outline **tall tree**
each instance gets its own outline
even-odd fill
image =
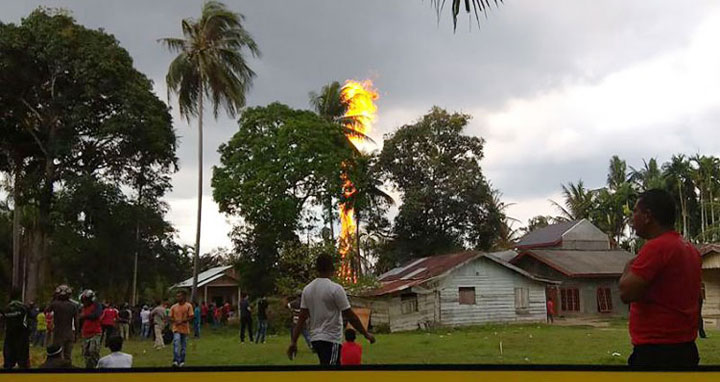
[[[209,1],[204,4],[200,20],[186,19],[182,21],[183,38],[165,38],[161,40],[170,51],[179,55],[171,62],[166,79],[169,97],[171,92],[177,95],[181,115],[189,121],[194,116],[198,121],[198,195],[196,231],[193,266],[193,283],[191,300],[195,300],[197,289],[198,261],[200,252],[203,163],[203,115],[205,102],[210,101],[216,119],[221,107],[233,118],[246,103],[246,93],[250,88],[255,74],[248,65],[245,51],[249,51],[254,57],[260,57],[259,47],[243,26],[244,15],[228,10],[224,4],[214,1]]]
[[[502,213],[493,202],[493,192],[482,172],[480,162],[483,157],[483,139],[462,134],[469,121],[470,115],[448,112],[435,106],[416,123],[403,126],[386,138],[379,161],[385,179],[393,183],[402,194],[403,202],[395,219],[393,249],[387,255],[393,257],[390,262],[398,263],[407,259],[432,255],[463,248],[486,250],[491,248],[502,227]]]
[[[310,111],[295,110],[277,102],[264,107],[248,108],[240,118],[238,131],[229,142],[220,146],[221,164],[214,168],[212,177],[213,195],[222,212],[243,218],[243,225],[236,227],[233,237],[234,243],[244,265],[241,269],[253,291],[272,292],[279,248],[289,242],[297,241],[297,231],[301,229],[302,213],[312,207],[321,205],[327,189],[337,190],[336,197],[340,197],[341,181],[338,175],[342,164],[350,159],[353,154],[339,124],[329,122]]]
[[[346,112],[347,106],[342,102],[341,95],[342,87],[338,81],[334,81],[321,88],[320,92],[310,91],[309,96],[310,104],[317,114],[329,122],[335,123],[340,121]],[[327,190],[324,200],[324,207],[326,210],[326,223],[329,229],[331,241],[334,241],[335,234],[334,233],[335,209],[333,203],[334,190]]]
[[[170,117],[166,106],[153,95],[151,82],[133,68],[131,57],[112,36],[103,32],[84,28],[63,12],[40,9],[32,13],[19,24],[0,24],[0,84],[0,125],[11,134],[0,134],[0,147],[18,147],[11,152],[12,166],[8,171],[14,175],[13,203],[24,232],[22,239],[26,278],[26,298],[35,300],[49,273],[48,263],[54,227],[53,216],[58,192],[65,192],[70,178],[92,175],[121,186],[131,160],[126,157],[132,147],[127,144],[135,132],[145,121],[160,118],[169,129]]]
[[[692,170],[690,162],[684,155],[673,155],[670,161],[662,165],[663,172],[663,176],[669,192],[675,196],[681,211],[681,227],[684,238],[689,238],[688,214],[688,198],[695,192],[691,178]]]

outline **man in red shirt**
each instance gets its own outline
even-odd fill
[[[107,342],[110,337],[114,336],[116,332],[116,328],[118,317],[118,312],[114,305],[105,303],[106,306],[101,315],[100,319],[102,330],[102,336],[104,339],[104,343],[106,347],[108,342]]]
[[[695,341],[698,329],[699,301],[701,286],[701,257],[696,248],[684,239],[674,230],[675,216],[675,206],[672,196],[662,190],[650,190],[640,195],[633,212],[633,227],[639,237],[647,240],[637,256],[627,264],[619,284],[621,299],[630,305],[629,330],[634,350],[628,361],[630,366],[660,368],[695,367],[700,361]]]
[[[83,305],[80,316],[81,326],[81,333],[83,338],[82,353],[85,360],[87,369],[95,369],[100,358],[100,351],[102,335],[102,328],[100,318],[103,311],[102,306],[95,301],[95,293],[91,290],[85,290],[81,296],[81,301]]]

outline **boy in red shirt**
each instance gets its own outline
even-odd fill
[[[356,335],[355,330],[351,329],[347,329],[345,332],[345,336],[346,342],[342,344],[341,351],[341,365],[360,365],[362,356],[362,345],[355,343]]]
[[[633,226],[638,236],[648,240],[635,258],[628,262],[619,283],[621,299],[626,303],[630,303],[629,330],[634,350],[628,361],[630,366],[660,368],[695,367],[700,361],[695,341],[698,329],[699,305],[701,286],[701,258],[697,249],[674,230],[675,218],[675,207],[673,197],[664,190],[650,190],[640,195],[633,212]]]

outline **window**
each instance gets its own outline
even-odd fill
[[[474,305],[476,302],[475,287],[459,287],[459,305]]]
[[[401,295],[401,314],[407,314],[419,311],[418,310],[418,301],[417,294],[413,293],[408,293],[410,294],[405,294]]]
[[[529,288],[514,288],[515,296],[515,307],[516,311],[529,311]]]
[[[597,293],[597,304],[598,312],[607,313],[611,312],[613,308],[612,303],[611,291],[610,288],[598,288]]]
[[[561,310],[566,311],[580,311],[579,293],[579,289],[575,288],[561,288]]]

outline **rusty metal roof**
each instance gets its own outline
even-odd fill
[[[532,231],[522,237],[515,247],[521,249],[526,249],[540,247],[547,247],[559,245],[562,241],[562,235],[568,231],[580,222],[580,220],[574,220],[550,225]]]
[[[510,262],[516,265],[523,257],[531,257],[543,263],[561,273],[569,277],[575,277],[579,278],[588,277],[615,277],[621,275],[627,262],[634,256],[630,253],[623,250],[573,250],[551,249],[531,249],[523,252],[517,257]]]
[[[384,282],[403,280],[403,281],[416,280],[425,280],[439,275],[480,255],[478,252],[468,251],[444,255],[432,256],[414,260],[403,266],[394,269],[380,276],[379,281]]]
[[[507,262],[495,257],[480,252],[472,251],[468,251],[458,253],[427,257],[411,261],[405,265],[394,269],[380,276],[378,281],[382,284],[379,288],[363,293],[364,296],[379,296],[399,292],[424,283],[434,278],[442,276],[455,269],[477,258],[484,257],[499,265],[507,268],[524,276],[539,282],[550,283],[556,283],[555,281],[543,279],[535,276]]]

